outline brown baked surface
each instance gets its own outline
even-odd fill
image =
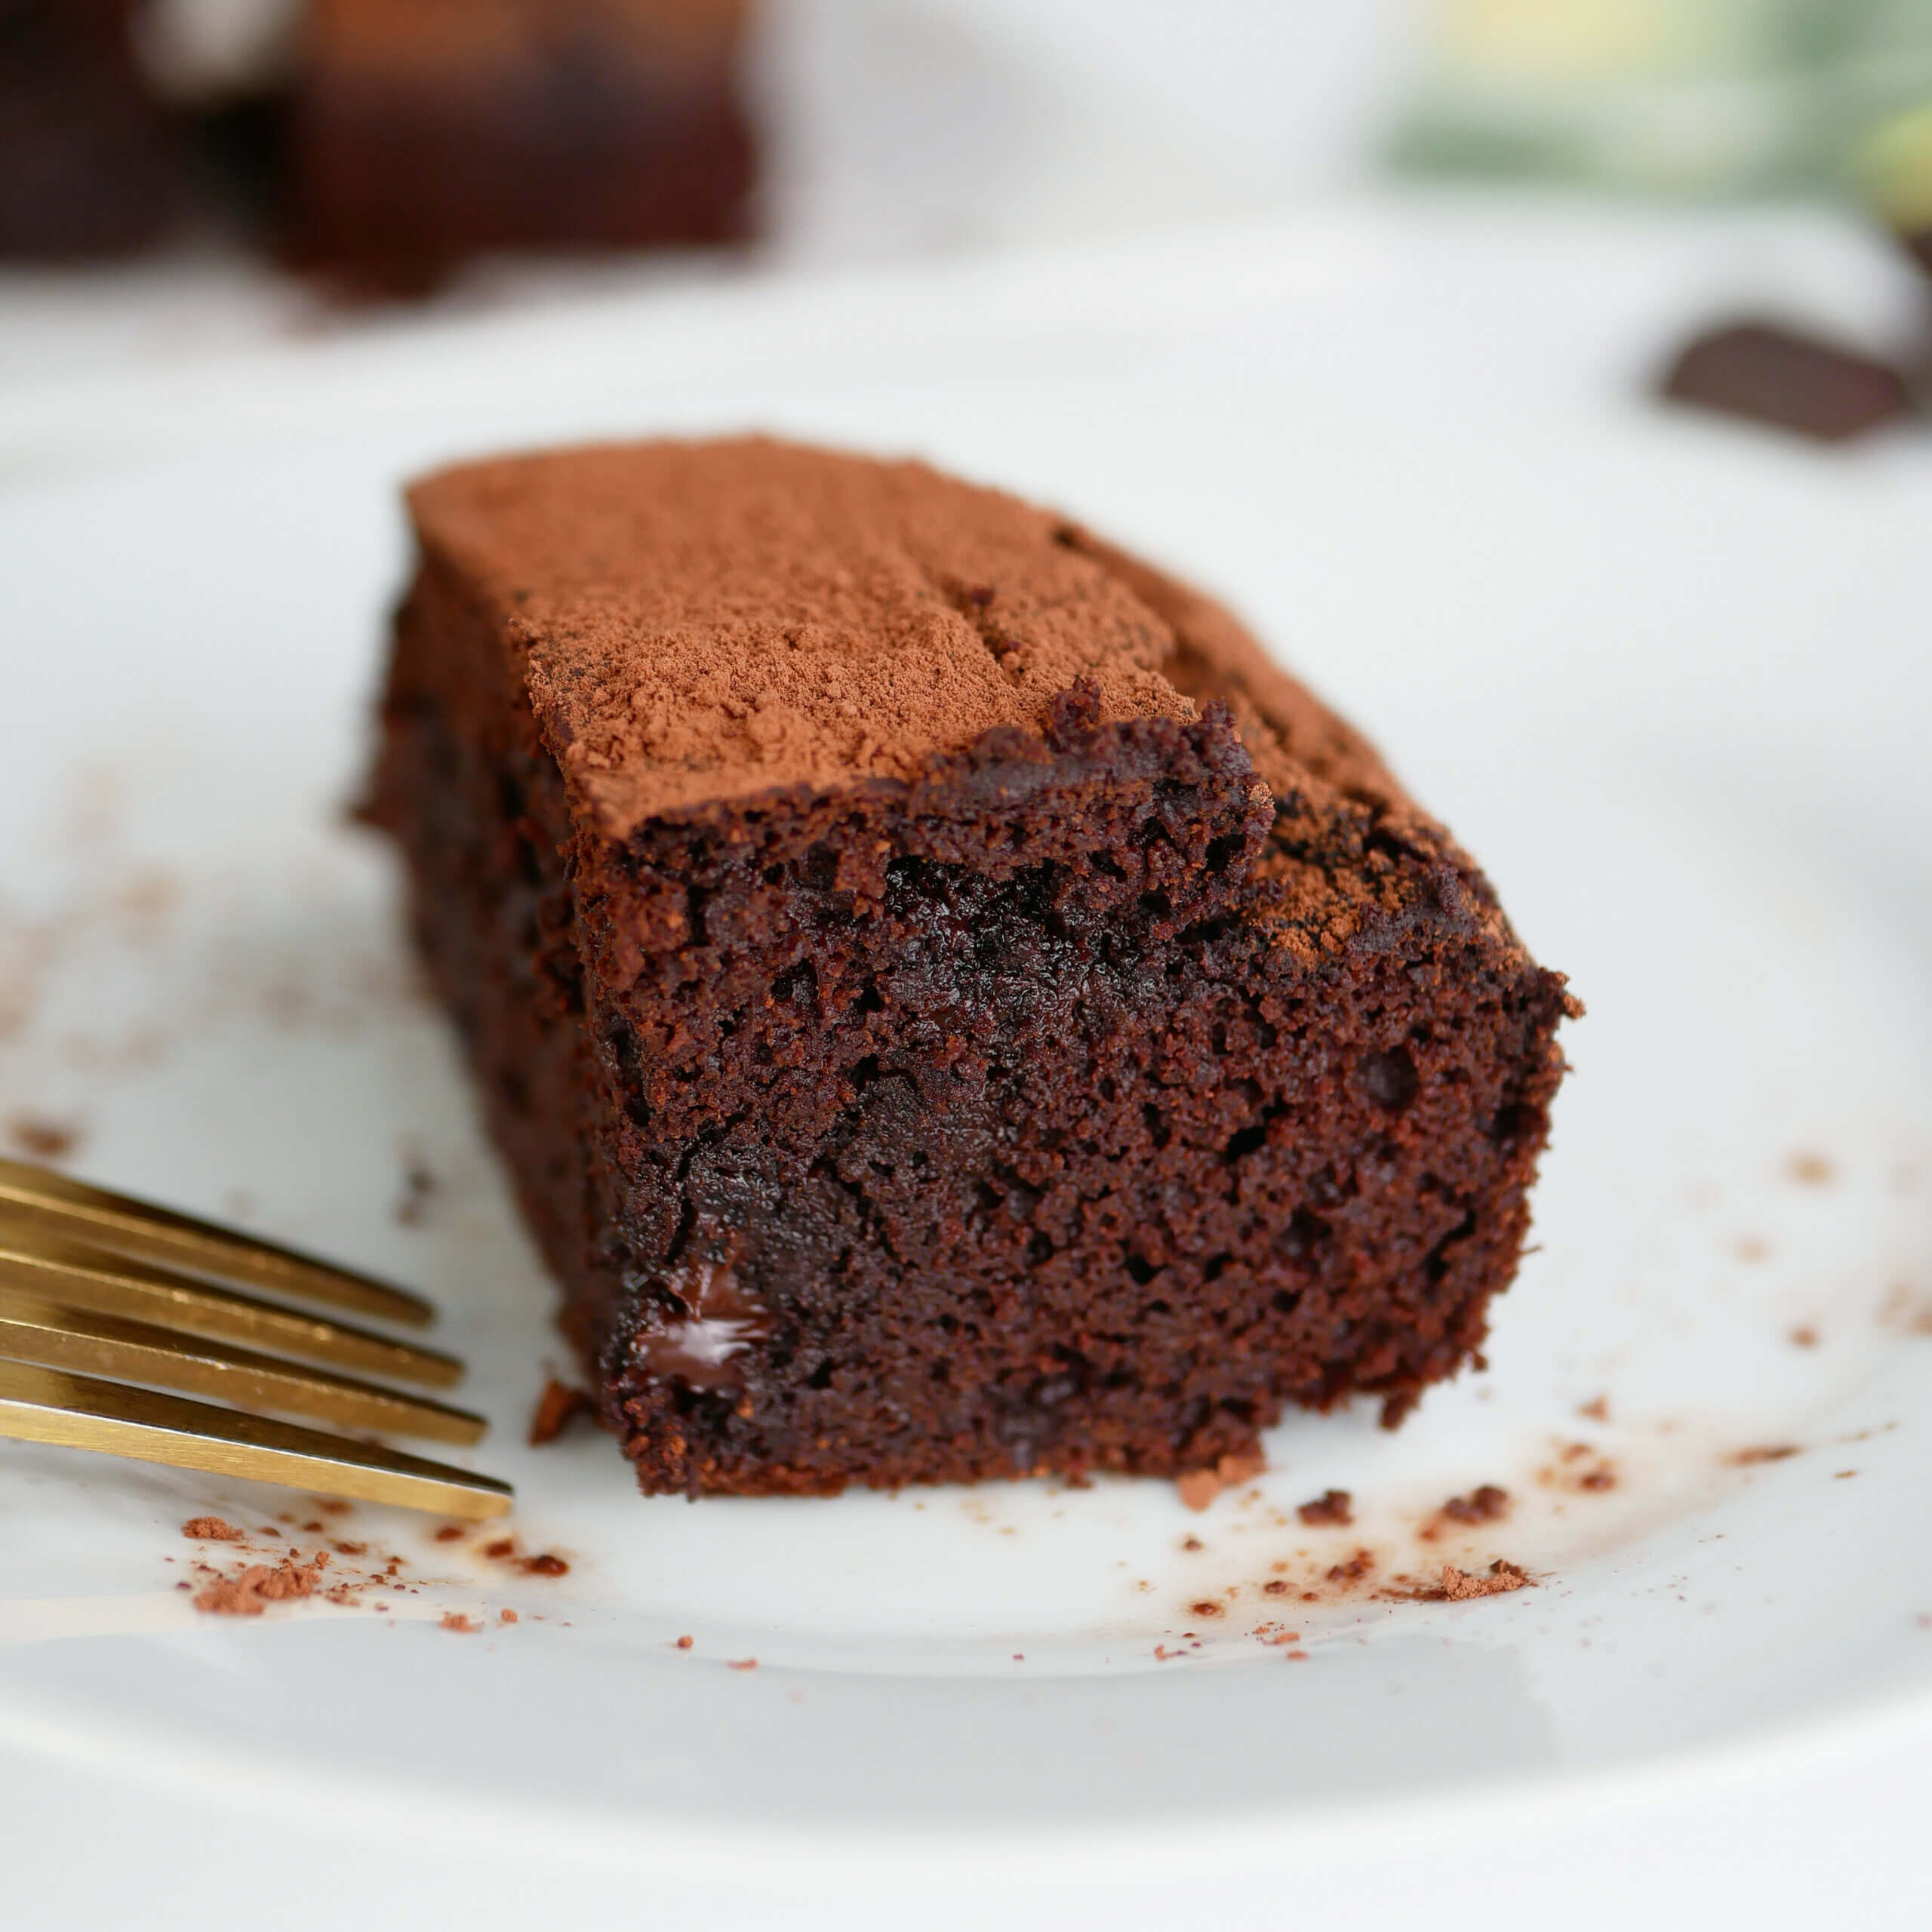
[[[1478,1348],[1489,1299],[1514,1273],[1560,1063],[1562,982],[1529,958],[1471,860],[1404,793],[1364,740],[1281,671],[1225,610],[1054,515],[930,471],[755,440],[574,450],[446,470],[411,491],[420,564],[398,623],[372,813],[402,844],[420,943],[466,1040],[494,1132],[565,1297],[564,1321],[647,1489],[771,1492],[1107,1467],[1173,1474],[1247,1451],[1284,1407],[1377,1393],[1392,1420]]]

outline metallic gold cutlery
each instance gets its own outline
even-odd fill
[[[0,1436],[72,1447],[480,1521],[507,1512],[513,1493],[495,1480],[274,1417],[296,1415],[345,1429],[420,1437],[466,1447],[485,1432],[483,1418],[365,1377],[444,1389],[464,1372],[456,1359],[362,1327],[283,1305],[279,1297],[420,1327],[435,1318],[420,1297],[297,1253],[20,1163],[0,1159]]]

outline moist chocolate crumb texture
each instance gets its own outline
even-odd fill
[[[1561,1059],[1553,1034],[1575,1004],[1523,949],[1481,874],[1351,728],[1276,667],[1225,610],[1058,516],[925,469],[749,440],[575,449],[446,469],[410,491],[420,563],[398,615],[371,812],[406,854],[417,938],[459,1027],[527,1217],[565,1291],[563,1323],[647,1491],[784,1493],[1103,1469],[1174,1475],[1247,1454],[1284,1407],[1377,1395],[1391,1422],[1479,1349],[1488,1302],[1515,1269]]]

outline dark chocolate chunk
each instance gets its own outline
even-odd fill
[[[1866,355],[1774,325],[1744,321],[1703,334],[1681,352],[1665,379],[1661,392],[1666,398],[1790,430],[1823,442],[1847,441],[1912,413],[1913,404],[1906,380],[1896,369]]]

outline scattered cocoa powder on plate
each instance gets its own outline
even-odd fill
[[[529,1427],[528,1441],[531,1447],[543,1447],[560,1438],[578,1416],[588,1413],[591,1406],[589,1397],[583,1392],[552,1377],[548,1380],[536,1406]]]
[[[182,1534],[186,1539],[203,1541],[239,1542],[245,1540],[245,1533],[219,1517],[210,1515],[192,1518],[182,1525]]]
[[[1208,1509],[1223,1490],[1251,1481],[1266,1471],[1266,1457],[1258,1453],[1243,1455],[1222,1455],[1214,1468],[1190,1472],[1177,1478],[1176,1487],[1184,1506],[1198,1513]]]
[[[1200,1470],[1187,1472],[1177,1479],[1176,1486],[1180,1501],[1186,1509],[1196,1512],[1205,1511],[1218,1497],[1223,1486],[1213,1470]]]
[[[1441,1595],[1448,1601],[1462,1601],[1512,1592],[1534,1585],[1522,1567],[1500,1559],[1491,1563],[1487,1573],[1470,1573],[1446,1563],[1441,1571]]]
[[[78,1128],[35,1115],[20,1113],[11,1116],[7,1124],[8,1137],[17,1150],[31,1159],[49,1162],[58,1161],[75,1150],[81,1137]]]
[[[232,1577],[218,1577],[193,1598],[195,1608],[206,1614],[247,1617],[260,1616],[269,1603],[312,1596],[330,1559],[323,1552],[304,1565],[288,1558],[275,1564],[251,1564]]]
[[[479,1628],[467,1615],[455,1612],[446,1612],[441,1619],[441,1628],[445,1631],[457,1634],[475,1634]]]
[[[1331,1488],[1318,1497],[1299,1506],[1297,1512],[1301,1522],[1311,1527],[1349,1526],[1353,1523],[1352,1493]]]
[[[1466,1496],[1451,1497],[1441,1506],[1440,1514],[1450,1521],[1468,1525],[1497,1521],[1509,1514],[1511,1500],[1508,1492],[1499,1486],[1484,1483]]]

